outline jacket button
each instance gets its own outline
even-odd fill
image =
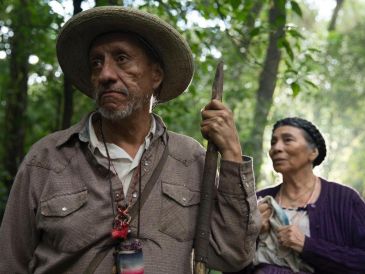
[[[120,201],[121,199],[121,194],[119,192],[115,194],[115,199],[116,201]]]

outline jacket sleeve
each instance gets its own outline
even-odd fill
[[[351,246],[334,243],[321,239],[315,239],[308,237],[306,237],[303,251],[301,257],[306,261],[315,267],[316,271],[321,271],[321,269],[327,273],[339,274],[346,273],[365,273],[365,264],[364,260],[365,256],[365,203],[357,194],[353,200],[352,215],[350,219],[351,220],[352,232],[351,238],[352,238],[353,245]]]
[[[38,234],[36,230],[35,210],[36,206],[32,198],[32,193],[30,185],[29,175],[29,170],[24,162],[22,163],[14,182],[9,197],[3,218],[0,230],[0,273],[30,273],[29,267],[33,254],[33,253],[38,241]]]
[[[211,227],[211,236],[208,254],[208,268],[229,272],[237,271],[248,265],[254,257],[256,240],[259,233],[260,225],[255,192],[255,184],[252,166],[252,160],[248,157],[244,157],[244,162],[241,164],[222,160],[220,170],[218,191],[212,214]]]

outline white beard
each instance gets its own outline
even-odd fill
[[[147,95],[141,96],[137,96],[130,94],[128,90],[124,90],[120,92],[128,96],[128,100],[127,104],[123,109],[117,110],[113,110],[100,106],[99,95],[96,100],[97,110],[102,116],[104,118],[108,120],[114,121],[118,121],[126,118],[138,110],[142,108],[147,104],[149,105],[150,111],[151,109],[151,103],[154,102],[154,96],[150,97]]]
[[[98,111],[102,116],[104,118],[108,120],[115,121],[121,120],[128,117],[135,111],[141,108],[142,106],[142,102],[140,101],[136,101],[138,102],[129,102],[125,108],[121,110],[112,110],[102,107],[98,107]]]

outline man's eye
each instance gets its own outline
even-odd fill
[[[121,54],[117,56],[117,61],[120,63],[125,62],[127,58],[126,55],[122,54]]]
[[[96,69],[94,68],[98,68],[102,65],[102,61],[99,59],[94,59],[90,61],[90,64],[91,68]]]

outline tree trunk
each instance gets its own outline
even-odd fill
[[[5,136],[3,145],[4,151],[2,162],[5,172],[3,180],[8,191],[10,190],[19,165],[24,157],[24,150],[25,128],[27,101],[28,63],[29,53],[26,45],[23,41],[28,41],[30,32],[28,18],[31,16],[28,13],[27,1],[22,1],[23,9],[14,9],[12,25],[14,35],[10,39],[11,54],[9,59],[10,73],[10,78],[7,82],[5,94],[5,118],[3,131]]]
[[[286,18],[284,1],[274,0],[271,8],[269,12],[269,22],[272,29],[269,36],[269,44],[267,50],[262,72],[261,71],[258,90],[256,96],[256,103],[253,121],[253,127],[249,139],[246,146],[246,150],[248,154],[252,155],[255,162],[255,171],[257,182],[259,177],[262,161],[263,137],[268,115],[272,104],[273,96],[277,80],[277,76],[279,65],[281,58],[281,52],[278,43],[279,41],[285,34],[284,30]]]
[[[62,125],[62,129],[65,129],[71,126],[72,117],[73,113],[73,88],[71,83],[69,79],[65,76],[64,77],[64,99],[63,110]],[[82,11],[81,6],[81,4],[83,0],[73,0],[73,5],[74,9],[73,14],[74,15]]]
[[[338,16],[338,14],[343,4],[344,0],[337,0],[336,3],[335,9],[334,9],[330,23],[328,27],[328,31],[334,31],[335,29]]]

